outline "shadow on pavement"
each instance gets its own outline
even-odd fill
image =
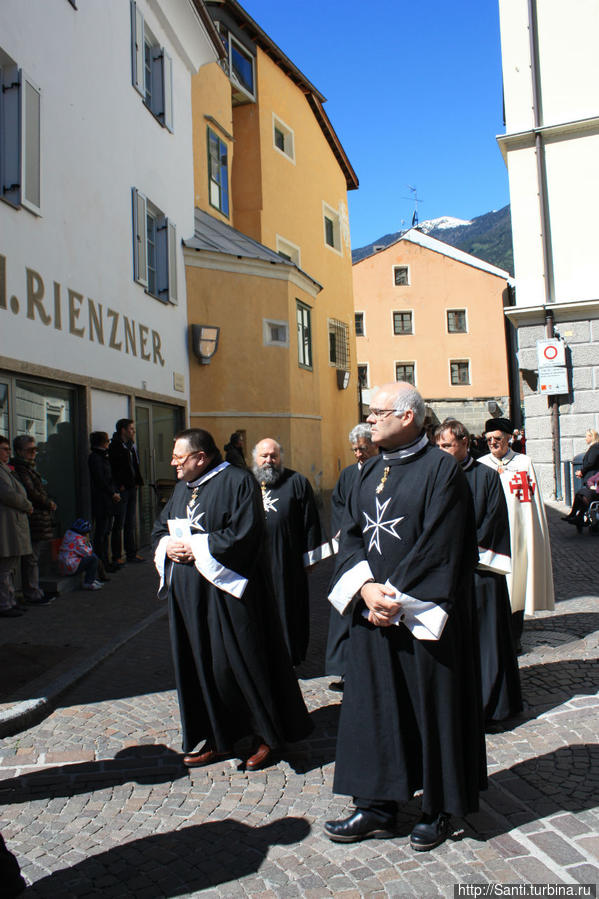
[[[489,789],[481,794],[481,804],[491,808],[491,813],[481,812],[466,817],[467,825],[464,835],[472,838],[486,840],[507,832],[516,827],[537,821],[542,818],[569,812],[574,813],[596,808],[599,785],[599,744],[573,744],[543,755],[537,756],[494,774],[489,779]]]
[[[138,839],[90,857],[72,867],[59,870],[35,883],[27,895],[70,897],[101,895],[106,891],[113,895],[142,895],[148,899],[185,895],[232,881],[256,872],[262,867],[270,846],[295,844],[307,838],[311,827],[305,819],[289,817],[277,820],[261,827],[252,827],[233,819],[207,823]],[[287,881],[287,877],[278,869],[272,873]]]
[[[535,649],[543,642],[541,637],[546,636],[549,645],[561,645],[584,637],[599,630],[599,612],[588,611],[568,614],[553,614],[544,618],[532,619],[527,619],[525,623],[522,640],[525,650],[533,643]],[[565,640],[561,637],[553,642],[551,638],[552,632],[567,636]]]
[[[111,759],[50,767],[6,780],[0,781],[0,805],[15,804],[38,799],[71,796],[112,786],[116,786],[133,781],[146,784],[156,784],[170,782],[186,777],[188,773],[181,760],[181,755],[161,744],[143,744],[120,751]]]
[[[334,761],[336,749],[336,741],[340,708],[339,702],[318,708],[310,713],[311,720],[314,725],[314,731],[306,741],[291,745],[279,753],[279,757],[287,762],[296,774],[302,774],[318,769]]]

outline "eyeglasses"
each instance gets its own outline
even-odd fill
[[[501,443],[505,439],[503,435],[502,437],[490,437],[486,438],[486,442],[489,444],[497,443]],[[506,435],[505,435],[506,438],[508,436]]]
[[[179,465],[183,465],[189,458],[203,451],[196,451],[187,454],[183,457],[179,457],[174,454],[172,456],[171,461]]]
[[[369,415],[379,420],[386,418],[389,414],[394,413],[398,415],[402,415],[405,413],[396,413],[396,409],[385,409],[369,408]]]

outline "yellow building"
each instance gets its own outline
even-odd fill
[[[219,328],[217,348],[208,365],[190,357],[190,425],[207,428],[222,447],[234,430],[244,431],[248,449],[266,435],[283,443],[286,464],[306,474],[317,488],[332,489],[340,469],[351,461],[346,434],[358,419],[357,376],[353,322],[352,268],[347,209],[347,190],[358,188],[357,178],[323,108],[324,97],[234,0],[207,4],[228,53],[226,62],[205,67],[192,84],[196,217],[194,238],[185,242],[189,323]]]
[[[353,268],[358,363],[363,386],[363,400],[368,403],[371,388],[386,382],[404,380],[415,384],[437,419],[457,417],[475,434],[482,431],[486,419],[494,415],[510,415],[510,395],[503,307],[508,305],[508,273],[413,228],[392,244],[357,262]]]

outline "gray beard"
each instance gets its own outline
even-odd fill
[[[260,466],[254,463],[252,467],[253,474],[259,483],[269,487],[275,486],[281,478],[283,468],[282,466],[278,467],[268,464],[264,466]]]

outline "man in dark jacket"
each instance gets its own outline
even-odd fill
[[[230,442],[224,446],[225,456],[225,460],[232,465],[243,468],[247,468],[244,454],[243,437],[241,433],[237,431],[230,435]]]
[[[137,553],[136,526],[137,488],[144,483],[140,473],[139,459],[134,441],[135,435],[135,425],[132,419],[120,419],[116,422],[115,429],[108,451],[112,474],[112,479],[121,499],[115,507],[115,517],[111,538],[112,562],[116,564],[121,554],[122,540],[121,535],[124,530],[124,546],[127,562],[141,562],[146,561]]]
[[[54,536],[52,513],[57,509],[56,504],[48,495],[44,481],[36,468],[36,458],[38,451],[34,438],[29,435],[18,435],[13,441],[14,456],[11,463],[17,476],[25,488],[27,496],[33,507],[33,511],[29,517],[32,550],[31,554],[21,556],[21,571],[23,595],[25,602],[34,605],[41,605],[50,603],[39,586],[39,559],[43,541],[51,540]]]
[[[100,576],[103,570],[114,571],[119,567],[114,563],[110,564],[108,558],[108,545],[111,528],[116,509],[121,497],[113,481],[110,461],[108,457],[109,439],[107,432],[97,431],[90,434],[90,446],[91,450],[88,460],[90,479],[92,514],[94,525],[94,534],[93,545],[94,551],[101,563]]]

